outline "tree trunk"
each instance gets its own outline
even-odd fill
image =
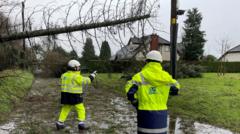
[[[58,28],[54,28],[44,29],[32,31],[26,31],[12,34],[6,35],[0,35],[0,42],[4,42],[8,41],[21,39],[35,37],[51,35],[66,33],[77,31],[79,31],[91,29],[103,27],[111,26],[125,23],[132,22],[143,19],[149,18],[150,16],[150,14],[147,14],[147,15],[132,17],[128,17],[130,18],[116,20],[110,21],[99,22],[95,23],[78,25],[72,26],[67,26]]]

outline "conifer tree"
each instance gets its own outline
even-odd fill
[[[202,18],[203,18],[201,14],[198,10],[197,8],[193,8],[193,9],[188,11],[187,14],[187,19],[183,22],[185,23],[184,26],[183,31],[184,29],[184,35],[182,40],[183,50],[183,60],[190,61],[198,61],[203,55],[204,50],[203,49],[204,45],[206,41],[204,38],[205,34],[205,31],[202,31],[200,30]]]

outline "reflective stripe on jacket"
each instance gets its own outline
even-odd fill
[[[138,101],[138,109],[141,110],[166,110],[167,108],[167,102],[169,94],[170,86],[174,85],[178,88],[180,88],[180,86],[178,82],[169,75],[170,74],[163,70],[162,71],[162,67],[160,63],[152,62],[148,62],[140,72],[133,76],[132,80],[127,83],[125,87],[125,91],[128,92],[132,85],[134,84],[138,86],[138,90],[134,96]]]
[[[65,73],[61,76],[61,86],[62,92],[73,93],[79,94],[83,93],[83,89],[87,88],[88,86],[91,82],[90,78],[86,77],[83,77],[80,73],[79,71],[69,71]]]

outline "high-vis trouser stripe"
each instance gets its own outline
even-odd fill
[[[155,134],[159,133],[163,133],[167,132],[168,129],[167,128],[155,129],[144,128],[138,127],[138,132],[148,133]]]

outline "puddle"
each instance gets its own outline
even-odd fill
[[[194,134],[235,134],[229,130],[217,127],[210,125],[197,122],[193,122],[185,120],[180,119],[182,118],[177,118],[175,119],[169,119],[169,133],[172,134],[183,134],[187,133]]]
[[[210,134],[232,134],[234,133],[230,131],[225,129],[219,128],[209,125],[203,124],[196,122],[195,121],[194,126],[196,130],[196,133],[199,134],[207,134],[205,133]]]
[[[127,103],[124,99],[125,98],[119,97],[114,98],[116,99],[111,99],[111,105],[115,106],[115,109],[119,111],[126,111],[126,108],[128,104]]]
[[[168,133],[171,134],[235,134],[229,130],[217,127],[210,125],[192,121],[184,120],[180,118],[175,118],[168,117],[169,128]],[[134,133],[136,133],[137,127],[136,111],[134,109],[129,103],[127,103],[126,99],[120,97],[116,97],[116,98],[111,99],[111,105],[115,107],[116,112],[114,112],[114,119],[113,123],[116,124],[122,124],[127,123],[124,125],[121,126],[127,129],[128,134],[130,131]]]
[[[109,127],[109,125],[105,123],[101,123],[99,127],[99,128],[104,129],[108,129]]]
[[[8,134],[13,130],[14,130],[16,126],[15,122],[11,122],[0,126],[0,134]]]

